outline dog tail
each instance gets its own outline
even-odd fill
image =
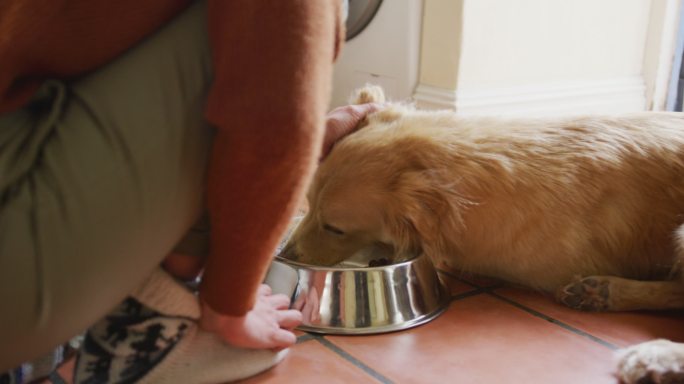
[[[370,84],[366,84],[365,86],[354,91],[350,99],[350,104],[382,103],[386,101],[384,90],[379,86]]]

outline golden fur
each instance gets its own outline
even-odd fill
[[[321,264],[335,264],[361,248],[377,243],[388,244],[406,255],[420,251],[454,268],[489,275],[551,292],[572,280],[574,276],[607,275],[638,279],[664,279],[672,272],[684,242],[684,114],[674,113],[645,113],[620,116],[533,119],[465,118],[448,111],[420,111],[401,105],[394,105],[368,117],[366,127],[338,143],[316,174],[308,195],[310,210],[291,240],[292,250],[300,261]],[[345,235],[332,234],[325,225],[345,231]]]
[[[392,103],[387,109],[368,116],[365,127],[338,143],[317,171],[308,196],[310,209],[288,243],[285,256],[307,263],[326,265],[336,264],[362,248],[379,245],[393,248],[397,254],[409,255],[422,252],[444,267],[491,276],[555,294],[558,300],[571,307],[588,310],[614,310],[684,308],[684,286],[679,279],[679,264],[684,256],[684,113],[642,113],[614,116],[596,116],[553,118],[509,118],[461,117],[449,111],[423,111]],[[383,101],[382,91],[376,87],[362,89],[357,96],[358,102]]]

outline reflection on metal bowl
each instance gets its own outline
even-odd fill
[[[305,319],[299,329],[312,332],[332,334],[374,334],[402,330],[423,324],[433,319],[445,310],[449,302],[449,295],[440,280],[432,263],[428,257],[420,256],[404,262],[376,267],[323,267],[303,264],[276,257],[265,281],[278,293],[284,293],[292,298],[292,307],[301,310]]]

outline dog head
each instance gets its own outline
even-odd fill
[[[291,237],[283,253],[284,257],[314,265],[333,265],[368,247],[378,247],[390,249],[395,258],[393,262],[400,261],[430,248],[441,246],[441,234],[447,221],[459,221],[450,213],[459,200],[450,194],[437,165],[440,160],[433,142],[420,135],[412,135],[411,121],[402,121],[414,110],[402,105],[391,105],[385,109],[367,117],[364,128],[340,141],[318,169],[308,193],[309,210]],[[385,99],[379,87],[367,87],[357,92],[356,102],[376,102]]]

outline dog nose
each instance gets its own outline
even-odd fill
[[[279,252],[278,256],[283,258],[295,261],[299,258],[299,255],[297,254],[295,245],[293,243],[289,243],[285,245],[285,247]]]

